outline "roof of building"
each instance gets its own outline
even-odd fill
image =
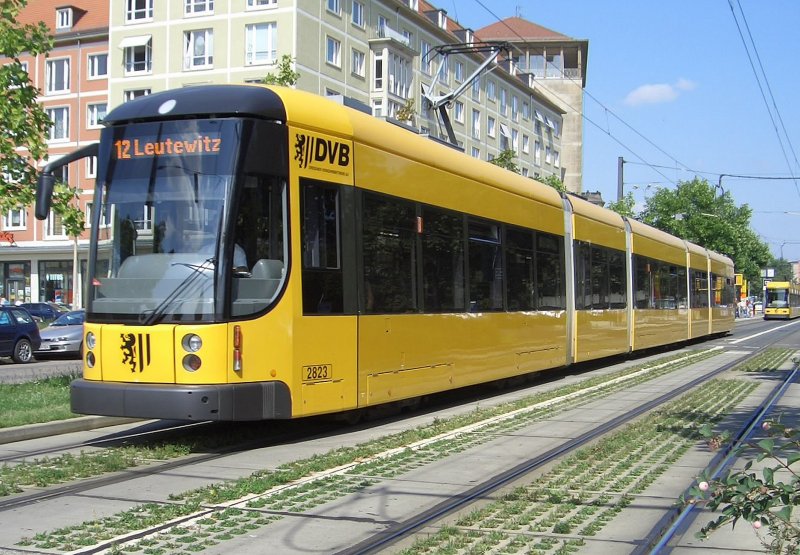
[[[63,0],[31,0],[18,16],[19,23],[26,24],[36,24],[43,21],[57,40],[59,35],[81,33],[109,28],[109,1],[99,2],[95,0],[74,0],[70,2]],[[68,29],[56,31],[56,11],[60,8],[73,8],[73,25]]]
[[[514,42],[518,42],[522,39],[534,41],[571,41],[576,40],[572,38],[552,30],[519,17],[510,17],[474,31],[481,40],[505,40]]]

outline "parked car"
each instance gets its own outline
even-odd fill
[[[64,312],[57,307],[59,306],[46,302],[37,302],[33,303],[23,303],[19,305],[26,309],[31,315],[46,323],[53,321],[61,315]]]
[[[38,327],[31,314],[26,310],[18,306],[0,306],[0,356],[10,357],[17,363],[27,363],[32,361],[34,351],[40,347],[41,340]]]
[[[82,355],[83,327],[85,319],[85,310],[77,310],[63,313],[47,327],[40,330],[41,344],[39,348],[35,350],[35,355],[40,358],[49,355],[76,355],[79,359]]]

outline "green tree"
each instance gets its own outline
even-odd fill
[[[398,121],[407,122],[412,122],[415,115],[414,104],[415,106],[415,99],[410,98],[406,101],[405,105],[398,110],[395,117]]]
[[[263,84],[272,85],[277,85],[289,87],[294,86],[297,82],[300,76],[300,73],[294,70],[293,64],[294,60],[290,55],[284,54],[276,65],[277,73],[270,73],[266,75],[262,81]]]
[[[19,13],[27,5],[27,0],[0,0],[0,56],[10,58],[11,62],[0,66],[0,118],[4,125],[0,126],[0,212],[4,213],[8,210],[31,205],[35,195],[36,169],[32,163],[47,158],[46,138],[51,124],[50,119],[37,101],[39,90],[33,86],[19,59],[20,54],[40,55],[51,51],[53,42],[46,25],[42,22],[35,24],[21,24],[18,20]]]
[[[769,248],[750,227],[752,212],[748,205],[736,206],[729,191],[717,196],[715,188],[704,179],[696,178],[691,181],[680,181],[675,189],[660,189],[652,196],[647,199],[645,208],[640,215],[642,221],[657,228],[727,256],[733,260],[738,273],[743,273],[748,280],[755,283],[760,279],[760,271],[771,259]]]
[[[519,174],[519,166],[514,161],[516,154],[513,149],[506,149],[501,152],[495,157],[489,161],[492,164],[506,169]]]
[[[627,193],[623,198],[617,201],[608,202],[606,205],[607,208],[625,217],[634,218],[635,216],[634,208],[635,204],[635,200],[632,193]]]
[[[540,177],[534,178],[538,181],[555,189],[562,194],[567,192],[566,188],[561,179],[554,175],[550,175],[544,178]]]

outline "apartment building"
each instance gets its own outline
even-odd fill
[[[20,15],[20,23],[46,22],[54,39],[54,49],[46,56],[21,56],[20,61],[28,73],[32,82],[41,92],[39,100],[53,123],[48,136],[49,159],[53,160],[81,146],[99,140],[100,122],[108,109],[108,2],[74,0],[70,3],[59,0],[33,0]],[[67,303],[80,302],[73,294],[82,288],[73,284],[73,270],[74,240],[66,235],[60,217],[53,214],[43,223],[34,218],[32,207],[21,207],[3,214],[0,232],[0,296],[12,301],[55,301]],[[61,179],[82,191],[78,202],[90,222],[96,162],[92,159],[80,164],[73,164]],[[78,248],[80,264],[85,274],[86,260],[85,249]],[[88,242],[88,229],[79,240],[79,245]],[[0,64],[11,61],[0,59]]]
[[[449,101],[446,110],[456,143],[467,154],[487,161],[512,148],[521,173],[531,178],[555,175],[566,182],[570,191],[580,192],[581,136],[582,85],[585,81],[587,42],[577,41],[518,18],[510,18],[475,31],[461,26],[444,11],[423,0],[150,0],[74,1],[72,5],[48,0],[34,0],[26,7],[25,20],[51,22],[57,46],[48,58],[29,60],[31,77],[42,92],[41,100],[54,122],[51,139],[51,158],[97,139],[96,125],[108,109],[134,98],[167,89],[205,84],[258,82],[274,70],[283,55],[290,55],[300,76],[295,87],[318,94],[349,96],[371,107],[374,116],[391,119],[410,112],[406,125],[440,140],[449,137],[436,110],[431,109],[425,97],[440,98],[459,89],[463,92]],[[3,230],[13,230],[16,249],[10,256],[0,234],[0,269],[6,297],[32,300],[72,300],[72,240],[59,234],[57,216],[44,223],[34,221],[29,208],[4,217]],[[88,192],[80,200],[89,216],[94,164],[71,169],[69,179]],[[66,72],[75,77],[55,87],[49,80]],[[572,96],[548,93],[557,80]],[[485,49],[485,41],[504,41],[504,48]],[[86,260],[81,261],[77,281],[80,290]],[[477,76],[473,75],[491,55],[497,55]],[[548,87],[538,86],[541,79],[548,79]]]

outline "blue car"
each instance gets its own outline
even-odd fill
[[[15,363],[27,363],[32,361],[34,351],[40,347],[41,340],[38,326],[29,312],[19,306],[0,306],[0,356],[11,357]]]

